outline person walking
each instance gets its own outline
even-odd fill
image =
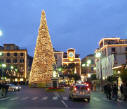
[[[6,88],[5,90],[6,86],[5,82],[3,82],[2,85],[2,97],[6,97]]]
[[[116,84],[114,84],[112,88],[112,93],[115,100],[116,102],[118,98],[118,88]]]
[[[96,83],[94,81],[93,86],[93,91],[96,91]]]
[[[111,85],[109,82],[107,85],[107,97],[110,101],[111,99],[111,94],[112,90]]]
[[[6,96],[7,95],[9,86],[6,84],[5,85],[5,98]]]
[[[125,102],[127,99],[127,84],[126,82],[123,86],[123,90],[124,100]]]
[[[108,93],[107,88],[107,84],[105,84],[104,87],[104,92],[106,96],[107,100],[108,98]]]
[[[0,98],[2,95],[2,82],[0,80]]]
[[[120,87],[121,98],[123,98],[123,82]]]

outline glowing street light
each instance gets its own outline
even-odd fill
[[[15,69],[16,72],[18,72],[18,69]]]
[[[94,67],[94,70],[96,70],[96,67]]]
[[[101,53],[99,52],[98,51],[95,55],[96,58],[100,58],[101,57]]]
[[[61,72],[62,70],[62,68],[58,68],[58,71]]]
[[[87,64],[87,67],[91,66],[89,65],[91,64]]]
[[[4,53],[0,52],[0,56],[4,55],[2,54]]]
[[[6,68],[6,64],[2,64],[2,67],[5,68]]]
[[[14,68],[13,66],[10,67],[12,71]]]
[[[82,67],[85,67],[86,65],[87,64],[82,64]]]
[[[92,77],[91,76],[91,74],[88,74],[88,78]]]
[[[87,64],[91,64],[91,60],[87,60]]]
[[[0,32],[0,38],[3,34],[3,33],[1,29]]]

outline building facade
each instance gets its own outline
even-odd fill
[[[123,64],[127,64],[127,39],[113,38],[102,38],[104,39],[100,40],[99,45],[99,47],[100,48],[96,49],[95,53],[99,53],[100,51],[101,55],[99,58],[96,58],[96,68],[97,68],[96,70],[99,78],[101,78],[101,72],[102,70],[102,76],[103,76],[104,73],[104,77],[102,77],[103,78],[105,78],[105,77],[113,75],[113,71],[108,72],[105,70],[102,69],[109,69],[107,68],[112,67],[112,71],[113,70],[118,67],[122,66]],[[105,64],[106,64],[106,63],[102,62],[104,59],[105,61],[106,62],[107,59],[107,63],[107,65],[102,65]],[[100,65],[97,63],[101,63]],[[100,74],[100,76],[99,75]]]
[[[2,46],[0,46],[0,57],[1,73],[1,79],[6,79],[6,81],[17,82],[21,81],[25,81],[27,77],[27,50],[25,49],[21,49],[17,46],[14,44],[5,44]]]
[[[81,61],[79,57],[79,54],[75,54],[75,49],[71,48],[66,51],[68,52],[63,52],[55,51],[54,54],[56,61],[56,63],[57,67],[61,67],[62,66],[71,64],[75,64],[75,66],[74,70],[75,68],[74,73],[80,75],[81,75]]]
[[[89,76],[93,75],[91,74],[96,74],[96,67],[95,62],[95,58],[94,54],[89,54],[91,55],[88,55],[82,59],[82,74],[88,77]]]

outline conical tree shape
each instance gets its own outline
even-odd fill
[[[51,83],[51,81],[53,70],[53,64],[55,64],[55,60],[54,56],[52,43],[50,37],[47,24],[46,18],[44,10],[42,12],[40,25],[38,35],[35,51],[33,61],[31,70],[30,75],[29,83],[31,84],[35,84],[35,83],[39,84],[43,84],[43,86],[47,85]]]

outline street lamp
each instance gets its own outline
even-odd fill
[[[2,68],[6,68],[6,64],[2,64]]]
[[[95,55],[96,58],[100,58],[102,54],[99,52],[98,51]]]
[[[91,76],[90,72],[89,74],[88,72],[88,78],[92,77]]]
[[[2,64],[2,80],[3,78],[3,69],[6,68],[6,64]]]
[[[18,69],[16,67],[15,71],[18,72]]]
[[[87,64],[82,64],[82,67],[85,67],[86,65]]]
[[[58,71],[61,72],[62,70],[62,68],[58,68]]]
[[[0,56],[4,55],[2,54],[4,53],[0,52]]]
[[[12,71],[14,68],[13,66],[10,67]]]
[[[87,60],[87,64],[91,64],[91,60]]]

